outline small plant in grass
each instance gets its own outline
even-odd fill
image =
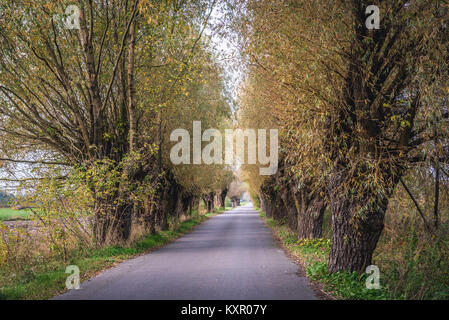
[[[300,248],[317,249],[330,249],[331,241],[330,239],[322,238],[317,238],[313,239],[301,239],[297,241],[297,243]]]

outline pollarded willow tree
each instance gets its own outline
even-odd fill
[[[362,1],[354,1],[347,5],[352,23],[349,46],[340,52],[347,56],[346,70],[339,103],[329,117],[326,143],[333,165],[329,180],[329,192],[331,200],[333,238],[329,264],[330,272],[348,269],[352,271],[364,270],[371,263],[372,255],[383,228],[384,217],[389,199],[404,173],[414,162],[424,160],[420,147],[424,140],[421,134],[426,128],[414,123],[417,118],[425,119],[428,125],[436,119],[426,111],[427,87],[448,79],[447,64],[448,43],[446,22],[449,15],[448,8],[443,6],[443,2],[425,1],[409,3],[402,1],[382,2],[378,4],[383,15],[380,29],[368,30],[365,25],[366,17],[365,11],[369,3]],[[447,111],[442,105],[434,107],[441,117],[447,117]]]
[[[216,1],[156,1],[132,0],[88,1],[81,0],[74,3],[66,1],[35,1],[1,2],[0,7],[0,130],[1,134],[0,151],[4,164],[25,161],[46,165],[62,165],[76,169],[77,175],[92,193],[95,221],[94,232],[97,243],[129,240],[133,220],[143,220],[152,231],[157,226],[167,228],[167,216],[193,200],[191,194],[174,192],[185,188],[179,183],[182,178],[173,174],[171,164],[163,155],[169,147],[167,132],[172,126],[195,120],[195,116],[207,109],[217,125],[226,118],[225,103],[217,76],[218,70],[206,48],[203,35]],[[36,159],[37,154],[46,154],[47,159]],[[185,114],[179,121],[181,109]],[[201,79],[203,73],[211,75]]]
[[[447,162],[446,138],[447,100],[440,94],[447,87],[448,73],[448,6],[442,1],[343,1],[245,1],[249,17],[240,22],[243,44],[250,62],[252,77],[258,79],[251,84],[253,95],[266,96],[263,102],[259,96],[251,101],[252,109],[246,112],[254,115],[261,105],[266,117],[272,117],[280,127],[282,157],[292,173],[311,190],[321,193],[325,186],[332,217],[332,245],[328,266],[331,273],[342,270],[361,271],[371,263],[372,254],[382,231],[385,212],[393,191],[409,168],[429,158],[440,167]],[[380,29],[368,29],[366,8],[374,4],[380,8]],[[280,188],[276,183],[267,189],[272,193]]]

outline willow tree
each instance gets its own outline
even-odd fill
[[[426,119],[428,124],[433,121],[431,115],[426,112],[424,97],[429,96],[424,87],[434,84],[439,77],[447,78],[447,63],[441,57],[447,54],[447,20],[449,13],[443,2],[427,1],[413,2],[393,1],[377,3],[383,13],[380,29],[367,29],[366,24],[366,9],[371,3],[363,1],[353,1],[344,5],[351,22],[349,44],[341,53],[347,56],[343,84],[339,96],[340,100],[329,117],[326,143],[333,166],[329,186],[331,201],[333,238],[329,262],[329,271],[333,272],[341,270],[360,271],[371,264],[372,255],[383,228],[384,218],[389,199],[405,171],[416,161],[421,160],[421,150],[420,127],[414,122],[418,118]],[[429,75],[439,69],[436,75],[421,81],[425,74]]]

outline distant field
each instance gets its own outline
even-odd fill
[[[31,212],[28,210],[17,210],[9,208],[0,208],[0,221],[5,220],[24,219],[28,219],[29,217]]]

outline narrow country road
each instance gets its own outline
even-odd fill
[[[258,213],[250,206],[237,208],[207,220],[193,231],[162,248],[120,264],[89,280],[82,283],[80,290],[72,290],[54,299],[204,299],[228,300],[237,299],[316,299],[307,279],[297,275],[298,268],[274,242],[271,232],[264,224]]]

